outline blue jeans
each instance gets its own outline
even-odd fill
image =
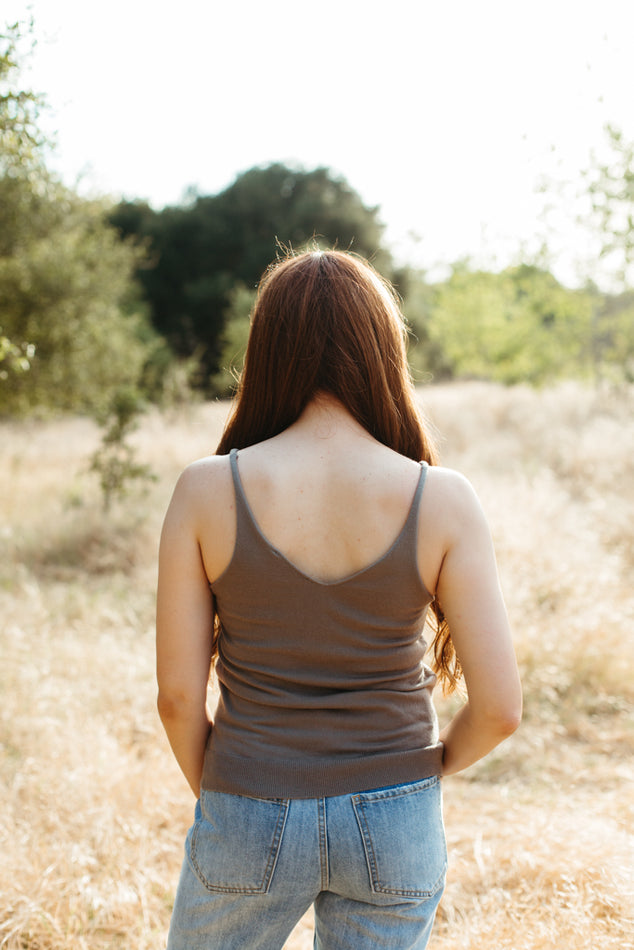
[[[315,799],[259,799],[203,790],[186,843],[186,853],[178,887],[168,941],[168,950],[280,950],[298,920],[315,903],[315,950],[422,950],[426,947],[444,884],[447,861],[443,822],[440,778],[432,777],[414,783],[361,793]]]

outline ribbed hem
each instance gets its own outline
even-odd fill
[[[443,746],[439,741],[436,745],[412,751],[368,755],[357,757],[278,759],[264,759],[248,758],[215,752],[212,743],[206,751],[202,780],[202,789],[263,798],[307,798],[328,797],[354,793],[413,781],[441,774]]]

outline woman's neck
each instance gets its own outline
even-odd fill
[[[358,423],[340,400],[328,393],[319,392],[312,398],[296,421],[286,431],[294,437],[325,440],[330,439],[336,441],[340,436],[348,440],[355,437],[375,441],[363,426]]]

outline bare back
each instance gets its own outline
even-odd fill
[[[371,565],[388,551],[401,532],[413,500],[420,475],[420,465],[377,442],[342,409],[322,406],[310,408],[294,426],[272,439],[239,451],[238,461],[239,477],[254,519],[265,539],[301,572],[321,582],[338,581]],[[199,539],[209,579],[218,577],[229,563],[235,541],[235,500],[227,457],[206,460],[214,469],[214,503],[205,511]],[[433,592],[442,556],[441,544],[425,546],[419,566],[424,584]]]

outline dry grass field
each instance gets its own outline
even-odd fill
[[[444,464],[462,470],[474,483],[491,521],[523,675],[526,715],[521,729],[490,758],[444,784],[450,871],[431,946],[432,950],[623,950],[634,947],[634,391],[597,392],[572,384],[540,392],[480,384],[427,388],[420,397],[440,433]],[[160,476],[145,493],[134,491],[106,516],[86,460],[99,441],[94,425],[82,419],[0,425],[0,947],[9,950],[158,950],[163,947],[186,832],[193,810],[193,799],[169,752],[155,713],[153,626],[156,547],[161,520],[177,473],[190,460],[213,451],[227,407],[212,404],[145,418],[135,438],[139,457]],[[287,942],[288,950],[312,948],[311,920],[305,919]],[[439,713],[445,719],[453,703],[439,698]]]

